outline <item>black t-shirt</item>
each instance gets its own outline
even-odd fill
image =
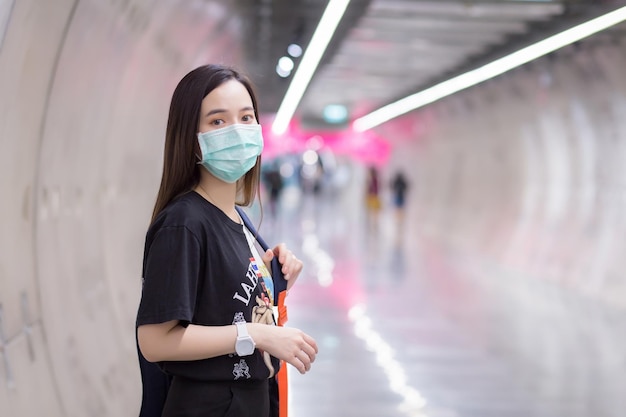
[[[143,290],[137,317],[137,326],[179,320],[183,326],[190,324],[211,326],[230,325],[238,321],[257,322],[262,317],[265,324],[275,325],[271,311],[272,307],[261,272],[267,270],[259,259],[260,265],[255,261],[241,224],[232,221],[226,214],[195,192],[189,192],[169,204],[157,217],[147,232],[143,266]],[[235,354],[194,361],[168,361],[159,364],[166,373],[207,381],[261,380],[270,377],[278,370],[279,360],[257,349],[251,356],[240,357]]]

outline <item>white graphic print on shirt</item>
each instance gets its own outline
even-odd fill
[[[232,298],[243,302],[246,306],[250,303],[251,296],[258,284],[259,277],[253,267],[253,262],[250,262],[248,269],[246,273],[246,278],[249,283],[245,281],[240,284],[246,296],[243,296],[236,291]]]
[[[248,379],[252,377],[251,376],[249,372],[249,368],[245,360],[241,359],[239,362],[234,364],[233,374],[236,380],[245,376],[247,380]]]

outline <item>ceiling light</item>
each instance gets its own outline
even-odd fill
[[[294,113],[316,69],[318,64],[344,13],[350,0],[330,0],[308,46],[279,108],[272,126],[272,131],[276,134],[281,134],[285,132]]]
[[[278,66],[283,70],[287,72],[291,72],[292,71],[294,67],[294,62],[288,57],[284,56],[280,58],[278,62]]]
[[[323,118],[327,123],[336,124],[342,123],[346,122],[348,115],[347,108],[342,105],[333,104],[325,106],[323,110]]]
[[[280,66],[280,64],[279,63],[276,67],[276,72],[279,76],[283,78],[287,78],[291,73],[291,71],[290,70],[286,70]]]
[[[302,48],[297,44],[293,43],[288,46],[287,51],[292,57],[297,58],[301,56],[302,54]]]
[[[365,131],[401,115],[499,75],[563,47],[578,41],[626,20],[626,6],[549,37],[478,68],[454,77],[438,84],[380,108],[354,121],[353,128],[357,131]]]

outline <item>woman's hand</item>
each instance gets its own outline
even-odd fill
[[[277,255],[279,263],[282,265],[282,271],[287,282],[287,291],[292,287],[303,268],[303,263],[288,249],[283,242],[272,249],[268,249],[262,257],[266,266],[270,271],[270,261]]]
[[[298,329],[257,323],[248,323],[248,330],[251,336],[255,341],[258,348],[269,353],[273,356],[285,361],[293,366],[302,374],[310,370],[318,352],[318,348],[314,339],[310,336]]]

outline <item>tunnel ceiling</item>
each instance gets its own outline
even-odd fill
[[[553,33],[623,5],[625,1],[599,0],[538,1],[364,0],[352,0],[296,112],[303,126],[319,127],[324,125],[321,113],[327,104],[341,104],[347,107],[351,120],[391,102]],[[282,78],[276,74],[276,65],[290,43],[296,42],[306,47],[327,4],[326,0],[237,0],[237,6],[243,16],[245,64],[258,88],[262,113],[275,113],[292,78]]]

